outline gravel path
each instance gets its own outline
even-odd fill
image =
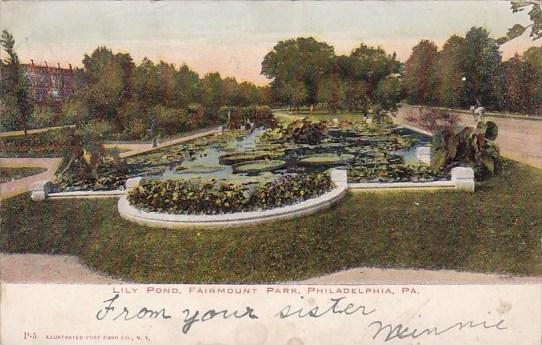
[[[35,134],[58,129],[64,128],[75,127],[75,125],[67,125],[65,126],[45,127],[46,128],[31,129],[27,131],[27,134]],[[24,130],[19,130],[15,131],[12,131],[0,132],[0,137],[6,137],[19,136],[24,135]]]
[[[125,158],[156,150],[162,148],[174,145],[181,143],[191,141],[203,137],[215,134],[221,133],[221,128],[214,128],[209,130],[203,131],[195,131],[196,133],[183,136],[173,139],[167,139],[162,142],[161,141],[157,147],[152,147],[152,144],[132,144],[128,143],[110,144],[103,145],[107,148],[116,148],[125,150],[129,150],[118,155],[122,158]]]
[[[54,179],[54,175],[62,160],[61,158],[0,158],[0,167],[9,167],[13,168],[20,167],[38,167],[47,169],[46,171],[38,174],[0,184],[0,199],[6,199],[10,197],[30,191],[33,184],[38,181]]]
[[[426,270],[399,269],[361,268],[354,268],[301,281],[293,282],[299,284],[433,284],[542,284],[542,277],[516,277],[504,275],[460,272],[445,270],[438,271]],[[25,254],[0,254],[0,281],[12,283],[50,283],[105,284],[122,283],[122,281],[111,278],[99,272],[92,271],[75,256],[59,255]]]
[[[121,281],[111,278],[99,272],[92,271],[79,260],[77,256],[59,255],[27,254],[0,254],[0,280],[5,282],[14,283],[76,283],[101,284],[120,283]]]
[[[542,168],[542,120],[531,120],[520,118],[486,115],[486,121],[490,120],[496,123],[499,129],[498,136],[496,142],[500,149],[503,156],[535,167]],[[419,113],[418,107],[414,106],[403,105],[397,113],[396,121],[401,124],[411,124],[407,119],[409,115],[415,115]],[[455,112],[460,118],[461,123],[465,125],[472,126],[476,125],[472,115],[462,112]]]
[[[350,269],[309,279],[299,282],[305,284],[542,284],[542,277],[521,277],[505,275],[477,273],[464,272],[460,272],[449,270],[426,270],[404,269],[392,269],[370,268],[361,267],[359,268]]]

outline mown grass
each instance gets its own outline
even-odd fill
[[[116,200],[62,200],[33,203],[27,194],[4,201],[1,212],[0,251],[14,253],[78,254],[89,266],[119,278],[140,282],[268,282],[295,280],[356,266],[402,267],[508,273],[522,275],[542,275],[541,233],[542,229],[542,171],[515,163],[507,163],[503,175],[481,184],[476,193],[431,192],[353,193],[336,207],[312,216],[250,227],[207,230],[202,229],[168,230],[146,228],[121,219],[116,211]]]

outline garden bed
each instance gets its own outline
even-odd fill
[[[306,217],[249,226],[234,226],[225,230],[187,227],[181,231],[153,229],[122,219],[117,210],[118,199],[91,200],[75,199],[41,203],[31,201],[28,194],[3,200],[0,212],[0,251],[7,253],[32,253],[77,255],[91,268],[124,280],[145,283],[265,283],[300,280],[347,268],[361,266],[435,269],[542,276],[542,249],[540,245],[542,226],[542,171],[514,162],[507,162],[501,175],[479,184],[477,193],[431,192],[373,193],[353,193],[346,196],[337,206]]]
[[[329,174],[323,173],[285,176],[277,180],[254,186],[250,186],[233,183],[216,183],[215,181],[195,182],[183,180],[144,180],[136,188],[132,187],[128,194],[127,198],[130,204],[144,211],[174,214],[200,215],[225,214],[252,211],[260,211],[295,204],[322,195],[335,187]]]
[[[156,203],[153,197],[156,190],[149,189],[148,183],[144,189],[148,190],[147,197],[140,195],[142,186],[136,187],[127,197],[123,196],[119,199],[118,206],[119,215],[124,218],[142,225],[161,228],[184,228],[192,226],[201,227],[228,227],[261,223],[281,219],[288,219],[312,214],[332,206],[344,197],[347,191],[346,171],[333,170],[330,174],[315,174],[292,177],[261,186],[252,192],[248,197],[230,190],[211,191],[205,188],[197,188],[196,193],[186,190],[184,195],[177,190],[178,186],[160,186],[161,191],[175,187],[170,195],[163,195],[165,199],[176,198],[175,203],[164,208],[148,207]],[[143,208],[133,207],[134,194],[143,206]],[[153,212],[149,209],[156,209],[163,212]],[[151,201],[147,202],[149,194]],[[178,200],[184,197],[185,200]]]

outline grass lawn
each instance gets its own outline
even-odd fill
[[[37,174],[45,171],[48,169],[36,167],[9,168],[0,167],[0,183],[8,182],[9,181],[19,179]]]
[[[269,282],[295,280],[357,266],[401,267],[511,273],[521,275],[542,275],[542,253],[540,240],[542,229],[542,170],[508,162],[502,175],[480,185],[476,193],[424,192],[352,193],[336,207],[312,216],[250,227],[216,230],[191,229],[183,230],[163,230],[142,227],[121,219],[117,212],[116,199],[66,200],[32,202],[27,194],[3,201],[1,212],[0,251],[14,253],[78,254],[89,266],[119,278],[142,282]]]

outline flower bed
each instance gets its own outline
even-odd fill
[[[129,203],[145,211],[179,214],[192,214],[196,215],[207,214],[217,214],[252,211],[267,209],[294,204],[323,194],[331,190],[334,186],[328,173],[314,173],[299,175],[288,175],[274,181],[259,185],[254,188],[248,188],[240,185],[229,183],[218,183],[214,181],[202,182],[192,182],[184,180],[145,180],[140,185],[128,194]]]

